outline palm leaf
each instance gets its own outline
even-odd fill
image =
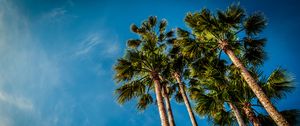
[[[251,15],[245,20],[244,25],[245,30],[247,35],[256,35],[262,31],[265,27],[267,23],[266,24],[266,20],[263,14],[261,13],[255,13]]]

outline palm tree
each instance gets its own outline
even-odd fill
[[[169,122],[170,126],[175,126],[175,123],[173,114],[170,102],[170,92],[166,89],[169,89],[167,86],[169,82],[163,77],[161,75],[160,78],[162,81],[162,94],[164,98],[166,106],[168,117]]]
[[[194,45],[192,46],[187,46],[183,47],[183,51],[185,50],[189,50],[192,52],[185,52],[192,56],[200,54],[199,52],[205,47],[210,49],[210,51],[225,52],[233,63],[240,71],[241,75],[269,114],[271,118],[275,121],[277,125],[285,126],[289,125],[285,118],[281,115],[273,105],[263,90],[256,81],[251,75],[240,59],[247,58],[254,64],[261,64],[265,56],[263,49],[265,39],[259,39],[259,33],[262,31],[266,24],[266,21],[263,15],[259,13],[251,14],[253,15],[246,16],[244,9],[237,5],[232,5],[225,11],[217,11],[216,16],[207,9],[204,9],[200,12],[193,13],[188,13],[185,19],[185,21],[190,28],[192,28],[195,38],[196,42],[186,42],[181,45]],[[240,32],[244,31],[244,33]]]
[[[186,70],[187,62],[185,58],[181,55],[179,51],[179,47],[175,47],[177,46],[173,44],[169,52],[169,55],[168,60],[169,66],[166,73],[169,77],[171,80],[175,80],[177,82],[176,86],[178,89],[178,91],[175,96],[176,101],[179,102],[183,101],[187,109],[191,122],[193,126],[197,126],[198,125],[196,120],[190,103],[186,92],[186,88],[182,80],[184,74]]]
[[[131,25],[131,30],[138,35],[139,35],[139,39],[130,39],[127,43],[130,48],[127,50],[127,54],[123,58],[119,59],[115,67],[116,74],[115,77],[118,83],[122,82],[126,83],[144,78],[149,78],[153,81],[156,98],[159,112],[161,121],[161,125],[165,126],[169,126],[168,120],[163,100],[162,93],[162,84],[159,76],[164,69],[167,65],[167,62],[165,61],[166,57],[163,51],[167,46],[163,43],[173,36],[173,31],[166,32],[166,27],[167,23],[165,19],[157,23],[157,17],[149,16],[148,20],[143,21],[140,27],[135,25]]]

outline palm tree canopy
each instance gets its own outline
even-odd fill
[[[255,13],[247,16],[245,10],[238,5],[230,5],[225,11],[219,10],[215,13],[209,12],[211,11],[207,9],[203,9],[199,12],[192,13],[188,13],[185,18],[185,22],[193,31],[193,35],[189,35],[189,32],[179,29],[177,32],[179,38],[178,45],[182,45],[182,53],[186,56],[193,57],[197,57],[206,50],[220,52],[218,48],[220,41],[226,41],[228,44],[226,48],[232,49],[245,63],[255,65],[261,65],[266,58],[266,54],[263,48],[265,45],[266,39],[258,37],[266,25],[266,20],[262,13]]]

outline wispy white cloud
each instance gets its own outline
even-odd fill
[[[33,110],[33,106],[32,102],[28,99],[21,96],[14,96],[7,94],[3,92],[0,92],[0,101],[4,102],[17,107],[17,108],[22,110],[31,111]]]
[[[43,14],[41,20],[42,18],[42,22],[58,23],[63,21],[64,20],[68,17],[67,12],[68,11],[64,8],[55,8],[51,10],[50,11]]]
[[[83,55],[88,53],[92,51],[92,49],[96,47],[97,45],[101,43],[100,37],[101,38],[99,34],[95,33],[91,34],[89,34],[80,44],[79,48],[75,54],[78,55]]]
[[[66,10],[63,8],[54,8],[54,9],[44,15],[47,19],[48,18],[52,19],[61,17],[65,15],[67,11],[68,10]]]
[[[41,21],[43,22],[58,23],[62,23],[67,21],[71,19],[77,18],[77,16],[69,13],[68,9],[66,8],[68,7],[60,7],[56,8],[52,8],[54,9],[48,11],[43,14],[42,13]],[[70,7],[74,6],[74,3],[71,1],[67,3]]]
[[[95,32],[97,33],[92,33],[87,35],[80,43],[78,48],[75,52],[76,57],[77,56],[88,55],[92,55],[96,54],[98,56],[102,58],[110,58],[115,56],[120,52],[119,50],[120,46],[118,42],[118,38],[117,35],[108,35],[108,33],[106,32]]]

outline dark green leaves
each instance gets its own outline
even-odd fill
[[[157,17],[155,16],[151,16],[148,18],[148,22],[152,28],[153,27],[156,25],[157,21]]]
[[[254,39],[247,37],[243,39],[244,45],[244,53],[242,59],[248,63],[249,63],[256,66],[259,65],[263,64],[263,63],[266,58],[266,51],[265,53],[264,48],[266,41],[266,39]]]
[[[118,60],[114,68],[115,72],[116,70],[115,79],[118,83],[122,81],[126,81],[131,80],[134,75],[135,69],[132,65],[133,64],[129,61],[125,59],[118,59]]]
[[[127,83],[126,83],[120,87],[115,90],[115,95],[116,93],[118,97],[117,98],[118,103],[123,104],[128,101],[131,100],[131,99],[143,94],[145,91],[145,87],[141,81],[132,81]]]
[[[247,35],[256,35],[262,31],[265,27],[267,23],[266,24],[266,20],[262,13],[256,13],[252,15],[251,15],[247,18],[246,19],[244,23],[244,27]]]
[[[267,80],[266,84],[264,84],[262,88],[263,88],[266,93],[269,97],[270,98],[280,99],[284,97],[286,94],[290,92],[295,88],[293,84],[293,78],[288,75],[285,70],[281,68],[277,68],[277,69],[273,71]]]
[[[180,91],[177,91],[177,92],[174,97],[175,97],[176,102],[180,103],[184,102],[182,95]]]
[[[132,32],[138,33],[139,29],[135,24],[132,24],[131,27],[130,27]]]
[[[129,39],[127,42],[128,47],[132,48],[136,48],[140,45],[142,41],[138,39]]]
[[[153,99],[151,95],[149,94],[145,94],[141,96],[137,104],[137,109],[142,111],[146,109],[149,105],[153,103]]]
[[[238,26],[239,24],[245,16],[245,12],[243,8],[238,5],[232,4],[232,5],[228,7],[228,9],[224,12],[218,12],[218,17],[221,22],[224,22],[230,26],[235,28],[239,28]]]
[[[177,37],[182,38],[188,38],[190,34],[189,32],[180,28],[177,28]]]
[[[167,25],[167,21],[164,19],[160,21],[159,25],[159,29],[160,33],[166,32],[165,31]]]

